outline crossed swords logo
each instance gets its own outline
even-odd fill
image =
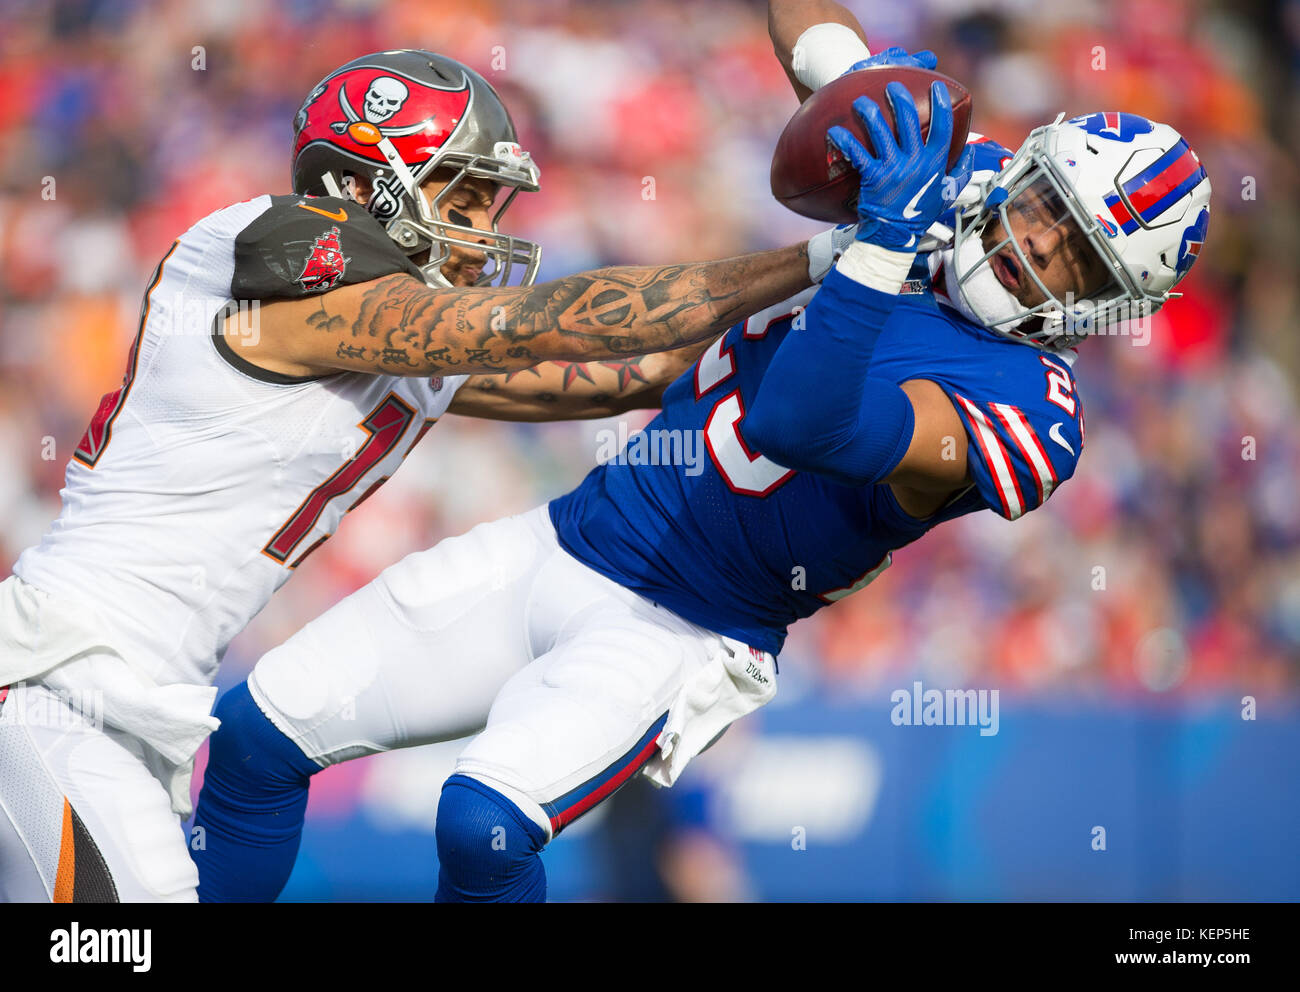
[[[366,90],[361,114],[353,106],[347,92],[347,79],[339,80],[337,100],[346,120],[330,122],[329,127],[336,134],[346,134],[359,145],[373,146],[387,139],[405,137],[431,128],[437,116],[433,114],[413,124],[396,127],[381,126],[400,111],[410,96],[410,87],[392,74],[373,77]],[[403,189],[397,175],[386,178],[377,179],[369,208],[371,213],[381,220],[388,220],[400,213],[400,199]],[[316,86],[297,114],[295,125],[300,132],[307,124],[308,109],[327,91],[330,79]],[[427,88],[454,91],[469,89],[469,80],[463,74],[459,86],[441,87],[424,84]]]
[[[409,89],[402,81],[390,76],[380,76],[373,80],[366,92],[363,109],[365,122],[375,126],[381,135],[389,138],[406,136],[424,130],[432,119],[401,127],[383,127],[379,126],[398,112],[409,96]],[[340,85],[338,99],[346,120],[331,123],[330,127],[336,134],[343,134],[351,125],[361,122],[364,117],[353,108],[344,85]]]

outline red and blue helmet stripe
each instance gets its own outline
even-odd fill
[[[1138,223],[1132,216],[1128,208],[1118,195],[1112,193],[1104,195],[1103,200],[1122,231],[1126,234],[1130,234],[1138,229]]]
[[[1181,140],[1142,172],[1122,185],[1122,191],[1132,214],[1146,226],[1150,226],[1161,214],[1207,178],[1206,171],[1185,140]]]

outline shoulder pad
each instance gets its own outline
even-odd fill
[[[360,204],[335,197],[273,196],[271,206],[236,236],[231,296],[235,300],[293,298],[324,292],[339,286],[365,282],[401,271],[422,279],[419,270],[395,244],[381,225]]]

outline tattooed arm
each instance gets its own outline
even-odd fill
[[[708,339],[685,347],[643,356],[590,363],[548,362],[504,375],[474,375],[458,390],[449,408],[450,413],[489,419],[520,421],[540,421],[601,418],[634,409],[660,407],[664,389],[694,363],[713,339]]]
[[[596,270],[529,287],[432,289],[410,275],[395,274],[310,297],[272,301],[259,308],[259,335],[229,335],[227,339],[243,359],[269,371],[297,377],[350,370],[389,375],[494,374],[520,370],[547,360],[580,362],[637,356],[708,341],[745,316],[785,299],[810,285],[806,243],[792,247],[709,262],[649,267],[621,267]]]

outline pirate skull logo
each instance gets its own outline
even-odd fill
[[[364,114],[366,121],[372,124],[381,124],[398,112],[409,95],[409,89],[403,82],[391,76],[379,76],[372,81],[364,97]]]
[[[347,133],[358,143],[370,145],[376,144],[384,138],[402,137],[427,129],[433,122],[432,118],[401,127],[380,127],[399,112],[411,95],[407,83],[391,75],[381,75],[372,79],[364,95],[359,114],[348,97],[346,81],[340,86],[338,92],[339,105],[346,120],[333,122],[330,127],[337,134]]]

